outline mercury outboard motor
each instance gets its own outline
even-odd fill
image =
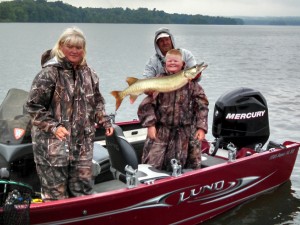
[[[269,129],[268,110],[266,101],[260,92],[249,88],[237,88],[222,95],[215,104],[212,131],[213,136],[216,138],[216,148],[227,146],[228,143],[233,143],[238,150],[244,147],[254,148],[258,146],[263,146],[269,138]]]

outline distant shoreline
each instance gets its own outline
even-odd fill
[[[231,17],[211,16],[196,14],[198,15],[191,15],[175,13],[171,14],[155,9],[150,10],[146,8],[131,9],[115,8],[88,8],[76,7],[59,1],[53,2],[29,0],[24,1],[12,1],[0,2],[0,23],[82,23],[133,24],[178,24],[201,25],[278,25],[282,26],[286,25],[291,26],[300,26],[300,17]]]

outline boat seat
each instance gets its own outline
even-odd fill
[[[99,142],[94,142],[93,160],[99,164],[101,168],[101,171],[104,171],[109,170],[110,163],[109,160],[109,155],[107,149],[102,146]]]
[[[142,183],[151,180],[159,179],[170,176],[169,174],[162,171],[156,169],[150,165],[144,164],[139,164],[137,156],[135,151],[133,147],[126,139],[120,126],[113,124],[114,131],[111,136],[106,136],[106,146],[108,153],[110,157],[111,169],[116,179],[118,179],[126,183],[126,173],[125,168],[127,165],[131,166],[133,170],[137,170],[137,174],[138,180]]]

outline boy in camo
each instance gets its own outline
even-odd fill
[[[155,99],[151,96],[147,96],[141,103],[138,109],[138,116],[143,126],[148,128],[148,135],[143,150],[142,163],[150,164],[158,169],[171,170],[171,165],[170,160],[174,158],[178,160],[183,168],[200,168],[201,162],[201,142],[205,137],[205,133],[207,133],[208,101],[204,91],[197,81],[192,80],[185,86],[173,92],[165,93],[159,93]],[[183,69],[184,63],[182,59],[182,55],[179,50],[173,49],[166,54],[166,73],[157,76],[165,76],[176,73]]]
[[[37,75],[33,81],[28,100],[25,105],[32,118],[32,132],[33,152],[37,170],[41,184],[42,200],[47,201],[56,200],[76,196],[91,194],[92,190],[92,173],[93,141],[95,130],[95,123],[101,123],[106,129],[106,134],[111,135],[113,131],[109,120],[105,115],[104,100],[99,90],[99,80],[96,73],[86,64],[85,56],[86,50],[85,38],[82,32],[77,28],[68,28],[63,33],[52,50],[45,53],[42,58],[42,70]]]

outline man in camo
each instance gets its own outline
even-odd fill
[[[138,115],[142,125],[148,129],[148,135],[143,150],[142,163],[150,164],[158,169],[171,170],[171,159],[177,159],[183,168],[191,168],[193,169],[200,168],[201,162],[201,142],[205,137],[207,131],[208,100],[203,89],[196,80],[192,80],[182,88],[172,92],[166,93],[159,93],[155,99],[151,96],[147,96],[141,103],[138,109]],[[166,73],[158,76],[166,76],[170,74],[178,72],[183,69],[184,65],[181,52],[175,49],[171,49],[166,55]]]
[[[93,147],[93,140],[95,132],[95,123],[101,123],[106,129],[106,135],[110,135],[114,132],[109,119],[106,115],[104,106],[105,102],[99,90],[99,80],[97,75],[86,63],[86,42],[82,31],[77,28],[68,28],[63,33],[51,51],[47,51],[42,57],[42,69],[37,75],[33,81],[28,100],[25,105],[25,107],[32,117],[32,137],[34,157],[38,174],[40,179],[42,198],[45,201],[49,201],[84,195],[91,194],[92,190],[92,169]]]

